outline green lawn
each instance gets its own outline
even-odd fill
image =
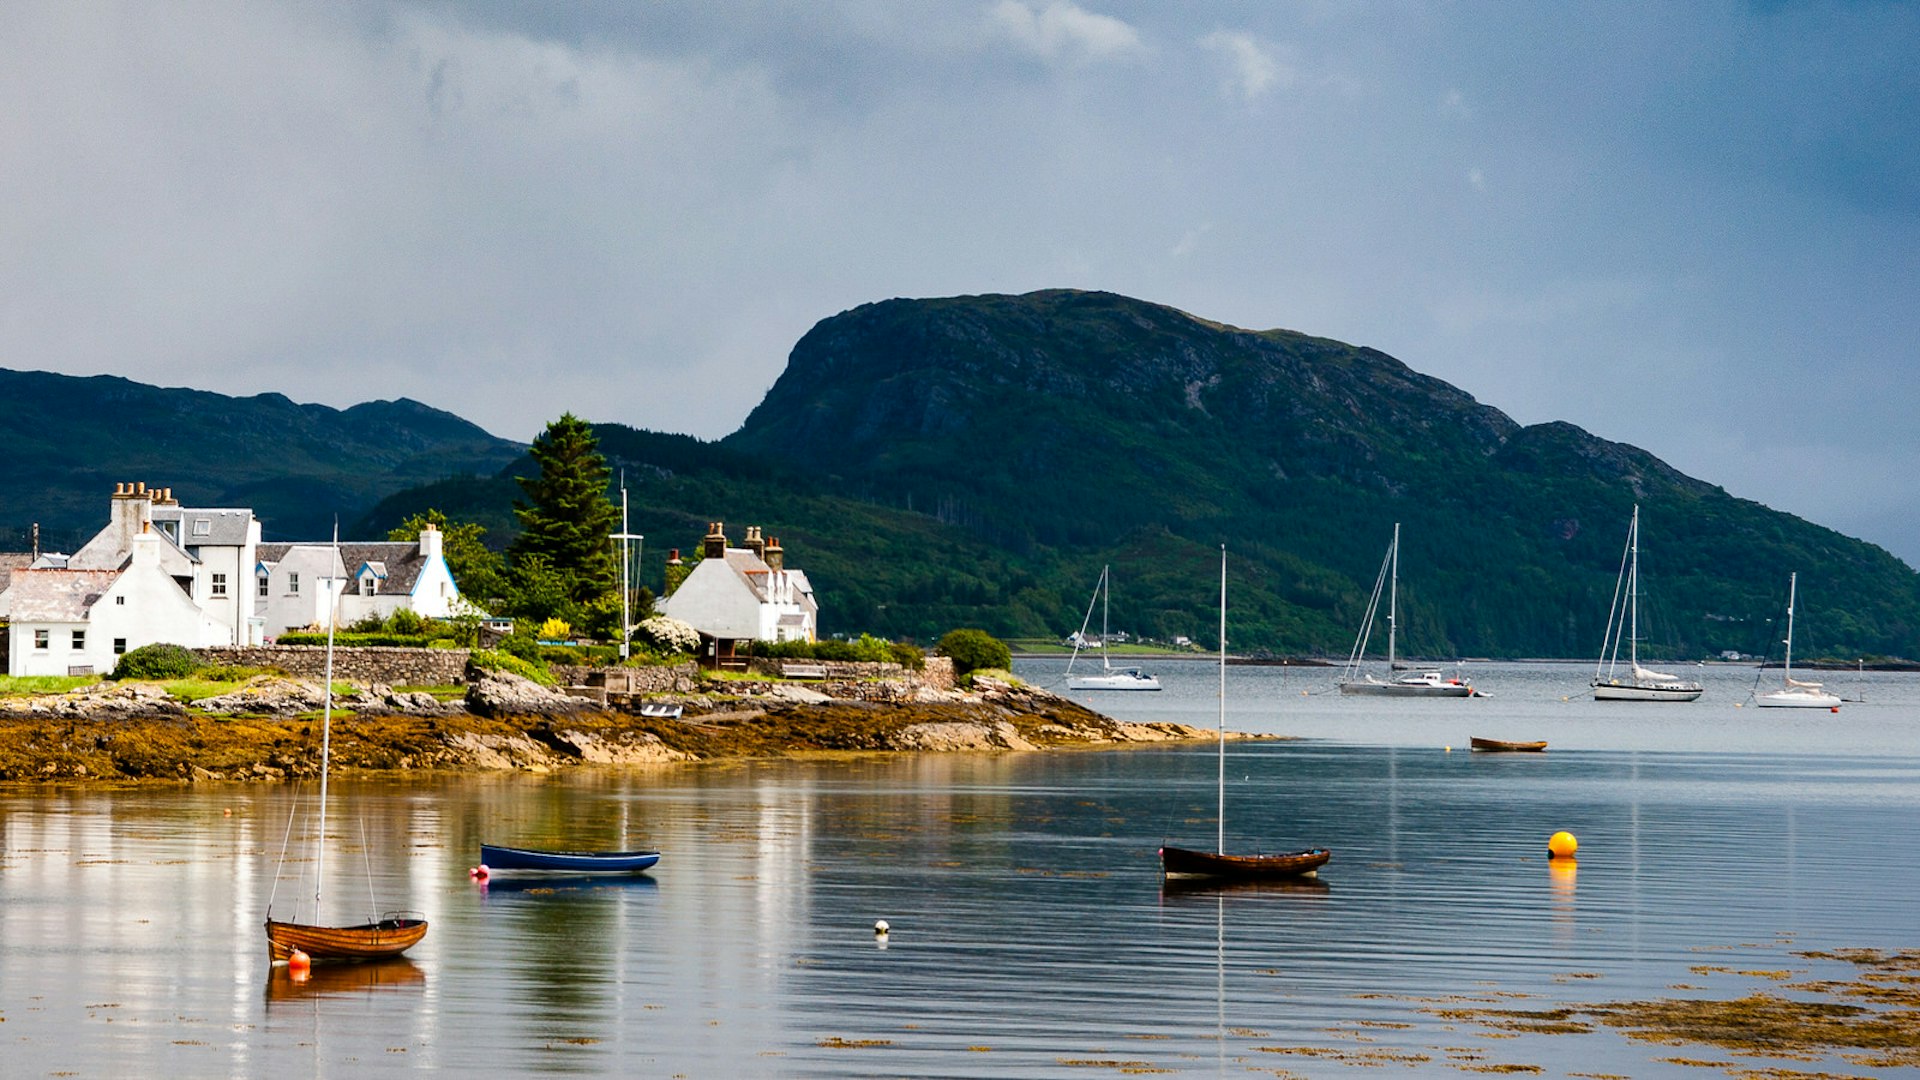
[[[78,676],[0,676],[0,696],[30,696],[60,693],[101,681],[103,677],[98,675]]]

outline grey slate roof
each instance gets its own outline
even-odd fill
[[[253,518],[252,510],[226,508],[214,509],[192,508],[167,505],[152,507],[152,520],[156,522],[170,521],[178,524],[179,545],[184,548],[202,545],[239,546],[244,544],[249,534],[249,525]],[[202,520],[206,523],[207,532],[196,534],[195,529]]]
[[[81,622],[86,620],[88,610],[123,572],[118,570],[47,570],[19,570],[12,575],[9,596],[12,618],[16,623],[39,622]]]
[[[411,593],[427,561],[420,555],[417,541],[393,542],[341,543],[339,547],[340,557],[333,572],[342,576],[356,574],[364,564],[372,564],[377,572],[385,575],[379,588],[382,593]],[[255,551],[259,562],[271,564],[281,562],[294,547],[325,550],[331,546],[330,542],[309,543],[261,543]]]

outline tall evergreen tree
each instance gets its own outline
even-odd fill
[[[517,568],[530,562],[529,556],[539,556],[548,568],[566,580],[569,599],[583,604],[617,590],[618,564],[608,540],[615,523],[615,509],[606,494],[611,473],[590,425],[569,413],[548,425],[529,451],[541,470],[537,477],[516,477],[531,503],[515,500],[515,512],[524,530],[508,549]]]

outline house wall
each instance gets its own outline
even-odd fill
[[[250,642],[250,628],[256,599],[254,569],[257,561],[258,523],[254,521],[250,527],[251,534],[245,545],[190,545],[189,549],[200,561],[195,567],[193,596],[201,607],[228,629],[228,644],[245,644]],[[214,594],[215,575],[225,575],[226,596]]]
[[[264,634],[270,638],[292,629],[323,625],[329,608],[327,580],[337,572],[331,549],[301,546],[292,548],[270,571],[267,597],[258,597],[255,579],[255,613],[260,618]],[[298,578],[298,592],[292,589],[295,574]]]

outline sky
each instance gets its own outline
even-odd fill
[[[674,3],[387,0],[158,4],[19,0],[0,24],[0,365],[330,404],[409,396],[524,441],[561,413],[714,439],[739,427],[814,322],[868,301],[1062,287],[1112,290],[1250,329],[1282,327],[1381,349],[1528,424],[1558,419],[1651,451],[1689,474],[1920,561],[1920,4],[1903,3],[1417,3],[1023,0]]]

